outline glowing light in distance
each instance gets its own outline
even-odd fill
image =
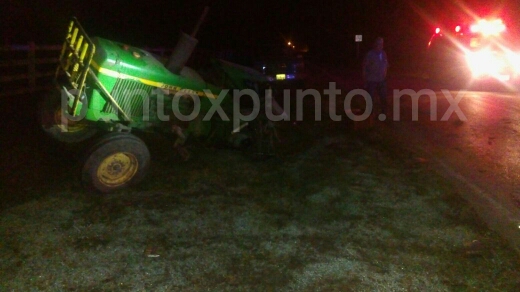
[[[499,76],[503,72],[507,65],[504,59],[500,58],[492,51],[488,49],[482,49],[482,50],[474,52],[467,51],[466,55],[466,59],[469,67],[474,77],[491,76],[495,77]]]
[[[506,30],[506,26],[501,19],[490,20],[482,19],[470,27],[471,32],[476,33],[480,33],[486,36],[494,35],[498,35]]]

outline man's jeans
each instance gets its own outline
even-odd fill
[[[374,111],[379,103],[379,108],[381,113],[385,113],[386,115],[387,109],[387,87],[386,80],[384,81],[379,82],[369,81],[367,83],[367,91],[370,95],[371,96],[374,108],[373,107]],[[380,98],[378,99],[376,98],[376,94]]]

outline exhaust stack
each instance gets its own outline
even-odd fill
[[[190,36],[182,31],[177,44],[176,45],[168,62],[167,67],[171,72],[175,74],[179,74],[189,59],[196,46],[198,41],[195,37],[209,10],[209,6],[206,6],[193,31]]]

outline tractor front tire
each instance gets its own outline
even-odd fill
[[[66,118],[63,114],[66,109],[62,109],[61,102],[60,92],[56,90],[47,94],[46,94],[40,104],[40,122],[43,129],[46,134],[55,140],[66,143],[76,143],[84,141],[94,136],[98,132],[97,128],[86,120],[74,121]]]
[[[107,133],[94,143],[87,153],[82,170],[82,182],[86,188],[96,190],[103,193],[110,193],[139,183],[145,176],[148,170],[150,163],[150,154],[145,142],[130,133]]]

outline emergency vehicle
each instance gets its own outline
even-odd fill
[[[469,24],[462,24],[447,28],[437,27],[429,40],[427,48],[427,73],[431,79],[465,82],[473,82],[492,79],[507,83],[518,83],[520,75],[520,50],[518,44],[518,38],[512,34],[502,19],[487,19],[483,18]]]

